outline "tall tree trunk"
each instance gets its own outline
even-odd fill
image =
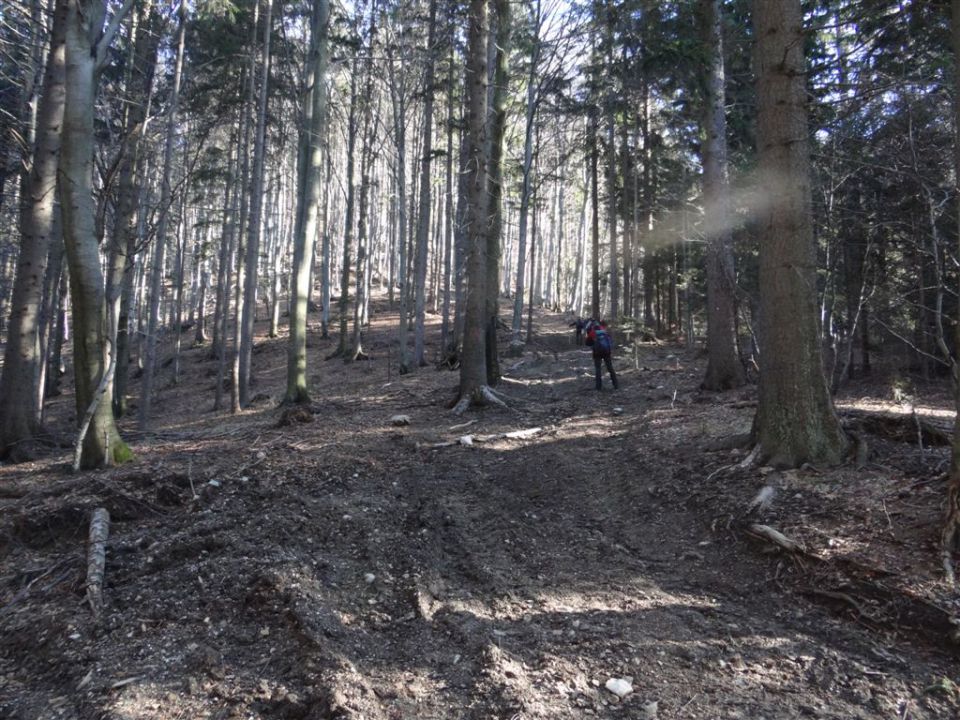
[[[465,230],[467,235],[466,280],[463,347],[460,369],[460,398],[454,412],[463,412],[471,402],[483,402],[488,396],[485,346],[487,258],[487,202],[488,186],[486,178],[487,82],[488,0],[471,0],[468,18],[468,41],[466,61],[466,97],[467,141]]]
[[[953,553],[960,544],[960,366],[955,358],[952,364],[955,400],[955,406],[958,411],[953,438],[950,469],[948,477],[946,514],[941,536],[944,568],[947,578],[952,586],[955,582],[952,559]],[[953,71],[954,171],[954,188],[957,217],[960,218],[960,0],[952,0],[951,32],[953,56]],[[954,348],[960,358],[960,306],[958,306],[954,342]],[[958,248],[960,248],[960,233],[958,233]]]
[[[533,138],[537,100],[537,74],[541,49],[539,38],[539,32],[541,24],[541,0],[534,0],[533,7],[532,28],[535,34],[531,41],[531,51],[530,66],[527,78],[527,87],[521,193],[519,215],[517,264],[513,314],[511,327],[512,335],[511,344],[514,348],[514,353],[523,343],[522,328],[524,285],[526,274],[526,260],[528,227],[532,189],[533,153]]]
[[[450,322],[451,280],[453,245],[454,207],[453,161],[454,111],[454,98],[455,76],[453,23],[451,23],[451,39],[450,64],[447,93],[447,103],[445,177],[444,245],[443,290],[443,298],[440,353],[442,357],[447,353],[450,340]]]
[[[314,241],[317,233],[322,183],[323,137],[327,103],[325,77],[327,62],[327,36],[330,12],[329,0],[314,0],[312,7],[310,51],[308,57],[305,82],[305,94],[300,132],[298,162],[297,210],[294,239],[293,267],[291,274],[290,339],[288,357],[286,402],[295,403],[309,402],[306,341],[311,259],[307,251]]]
[[[597,109],[591,106],[588,131],[589,168],[590,180],[591,218],[591,317],[597,320],[601,319],[600,286],[599,203],[598,160],[599,154],[597,133],[598,129]]]
[[[159,329],[160,309],[164,272],[166,241],[166,229],[172,202],[171,178],[178,106],[184,56],[187,13],[186,2],[180,4],[176,57],[173,84],[168,110],[160,204],[160,215],[156,234],[150,288],[150,305],[138,421],[141,429],[147,429],[152,400],[154,379],[156,370],[157,336]]]
[[[354,173],[357,125],[357,106],[360,101],[357,91],[357,76],[359,69],[358,61],[355,57],[351,74],[350,106],[348,124],[348,138],[346,180],[346,205],[343,234],[341,285],[338,307],[339,317],[339,341],[337,354],[347,359],[348,347],[348,319],[351,260],[351,247],[353,232],[355,195],[354,180]]]
[[[32,444],[42,432],[38,419],[42,354],[40,350],[40,312],[43,299],[43,286],[55,223],[54,218],[58,167],[60,156],[65,104],[65,40],[68,6],[62,1],[55,9],[49,52],[37,114],[37,130],[30,169],[22,178],[20,221],[21,242],[12,296],[12,310],[0,382],[0,457],[27,458]]]
[[[126,414],[129,358],[128,319],[135,259],[139,243],[139,216],[143,198],[144,173],[147,165],[143,150],[147,119],[152,100],[154,72],[159,45],[158,16],[151,1],[147,1],[134,16],[132,26],[134,49],[128,61],[125,84],[127,95],[135,100],[124,105],[124,139],[116,182],[117,192],[112,236],[109,246],[109,269],[106,282],[108,310],[113,316],[113,326],[116,330],[116,355],[113,401],[114,414],[119,418]]]
[[[249,402],[255,314],[259,275],[258,270],[262,224],[262,215],[264,188],[266,127],[270,74],[273,0],[263,0],[265,6],[259,88],[258,92],[253,161],[251,180],[245,261],[246,272],[244,290],[239,370],[239,403],[244,408]]]
[[[421,156],[421,172],[415,267],[415,298],[414,365],[422,367],[426,365],[425,354],[425,297],[431,208],[432,204],[431,184],[432,134],[433,128],[437,0],[430,0],[426,63],[424,83],[425,91]]]
[[[753,4],[757,49],[758,143],[761,186],[769,192],[769,206],[760,211],[763,237],[760,247],[760,293],[762,305],[760,341],[762,362],[758,410],[755,425],[762,456],[772,465],[796,467],[806,462],[836,464],[842,459],[847,443],[828,394],[820,351],[815,296],[816,253],[813,241],[802,14],[800,0],[756,0]]]
[[[66,90],[61,159],[59,169],[64,239],[70,275],[74,328],[74,360],[77,422],[94,409],[80,451],[80,468],[87,469],[123,462],[131,457],[130,450],[120,438],[110,402],[101,399],[109,396],[114,353],[113,334],[109,327],[95,221],[92,181],[94,129],[94,108],[99,73],[112,38],[132,3],[126,3],[115,14],[104,31],[105,6],[95,0],[60,0],[67,8],[65,44]]]
[[[701,39],[708,64],[702,134],[703,193],[705,210],[707,297],[707,338],[708,366],[702,386],[709,390],[720,391],[739,387],[745,383],[745,373],[738,355],[735,331],[735,278],[728,182],[725,104],[725,85],[720,0],[700,0]]]
[[[511,26],[510,0],[494,0],[494,14],[496,18],[495,51],[489,146],[489,189],[488,196],[490,220],[487,239],[486,322],[486,338],[485,343],[487,384],[493,386],[499,383],[501,377],[498,351],[499,277],[503,229],[503,168],[504,138],[506,127],[506,105],[509,94],[509,61]]]

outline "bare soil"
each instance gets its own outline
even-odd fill
[[[789,471],[743,466],[744,448],[723,448],[723,439],[750,430],[756,388],[718,395],[699,392],[703,360],[680,347],[650,344],[617,348],[621,390],[594,392],[590,355],[575,346],[566,316],[542,314],[536,337],[521,358],[503,358],[503,393],[511,407],[450,415],[458,375],[428,367],[399,378],[393,343],[397,316],[380,307],[365,343],[369,362],[322,361],[336,345],[314,334],[309,342],[315,404],[308,413],[284,413],[285,339],[260,338],[254,358],[258,402],[238,416],[211,412],[216,364],[205,347],[186,350],[179,384],[164,370],[152,434],[128,433],[138,457],[124,467],[72,476],[67,452],[0,471],[0,718],[31,718],[366,718],[958,718],[958,669],[950,619],[960,614],[957,598],[942,582],[937,544],[946,450],[867,436],[872,452],[865,464]],[[103,614],[97,623],[84,600],[86,538],[90,512],[101,505],[112,514]],[[893,404],[881,383],[853,386],[840,404],[866,411],[950,416],[944,387],[923,388],[928,404]],[[786,553],[749,530],[754,522],[771,526],[804,546],[801,553]],[[51,405],[51,420],[70,428],[72,398],[68,392]],[[604,687],[611,678],[629,679],[633,691],[621,699]],[[750,510],[751,500],[767,485],[770,502]],[[410,425],[393,425],[396,414],[409,415]]]

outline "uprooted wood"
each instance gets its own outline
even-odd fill
[[[105,555],[107,539],[109,534],[110,518],[108,511],[103,507],[94,509],[90,522],[87,559],[86,597],[95,618],[99,618],[103,605],[103,587],[105,572]]]
[[[452,440],[435,443],[418,443],[416,447],[419,449],[436,449],[457,446],[471,446],[477,443],[485,443],[503,439],[528,439],[542,432],[545,428],[539,427],[532,428],[508,432],[485,435],[465,435]]]

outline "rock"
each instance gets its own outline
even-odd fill
[[[658,716],[658,701],[651,701],[643,704],[639,717],[643,720],[656,720]]]
[[[459,444],[462,446],[471,446],[474,444],[472,435],[466,435],[459,438]]]
[[[367,572],[364,576],[364,580],[366,584],[371,584],[376,580],[376,576],[372,573]]]
[[[410,416],[403,414],[399,414],[391,417],[390,421],[393,426],[399,426],[397,427],[407,426],[411,424],[411,420]]]
[[[624,411],[622,407],[614,407],[612,410],[613,415],[617,416],[622,415]]]
[[[612,678],[606,681],[605,688],[618,697],[621,698],[625,697],[633,692],[633,688],[632,683],[625,679],[619,678]]]
[[[217,479],[213,479],[208,482],[209,487],[210,486],[215,487],[220,487],[221,485],[220,481],[216,480]]]

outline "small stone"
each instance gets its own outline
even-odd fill
[[[364,576],[364,579],[365,583],[370,584],[374,583],[375,579],[376,581],[376,576],[372,573],[367,572]]]
[[[643,720],[656,720],[658,716],[658,701],[651,701],[643,704],[639,717]]]
[[[631,682],[623,678],[611,678],[606,681],[605,688],[619,698],[625,697],[633,692],[633,687]]]
[[[391,424],[398,427],[407,426],[411,424],[411,419],[409,415],[401,414],[391,416],[390,420]]]
[[[622,407],[614,407],[612,410],[613,415],[618,416],[623,414],[624,410]]]
[[[210,486],[215,487],[220,487],[221,485],[220,481],[216,480],[217,479],[213,479],[208,482],[209,487]]]

